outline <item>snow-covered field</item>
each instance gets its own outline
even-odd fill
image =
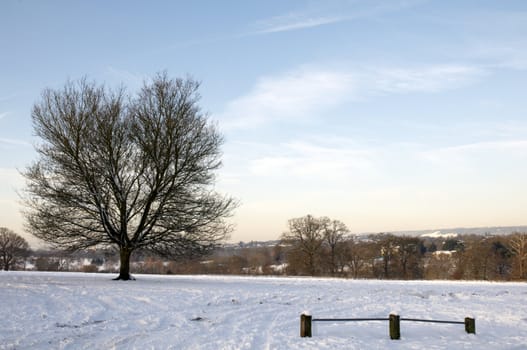
[[[380,281],[329,279],[208,276],[172,276],[138,275],[136,281],[111,281],[112,275],[99,274],[23,272],[0,272],[0,349],[282,349],[527,349],[527,283],[509,283],[422,281]],[[398,312],[402,317],[462,321],[468,315],[476,318],[476,335],[466,334],[463,325],[401,322],[401,340],[389,340],[388,322],[314,323],[313,338],[299,338],[299,318],[302,311],[308,311],[316,318],[387,317],[390,312]]]

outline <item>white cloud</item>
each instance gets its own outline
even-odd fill
[[[527,140],[518,140],[514,141],[504,141],[482,142],[469,144],[452,147],[445,149],[445,151],[459,153],[457,152],[476,151],[527,151]]]
[[[487,156],[492,153],[505,153],[509,155],[517,154],[522,155],[527,155],[527,140],[512,140],[510,141],[496,141],[478,142],[467,144],[440,148],[420,153],[420,155],[424,160],[440,163],[465,162],[469,156],[477,154],[483,154]]]
[[[0,115],[0,120],[6,117],[9,113],[7,112],[1,112]]]
[[[373,95],[417,93],[421,92],[434,93],[448,89],[456,88],[472,82],[484,75],[485,71],[475,66],[463,65],[430,65],[414,67],[386,67],[376,68],[360,66],[349,68],[352,63],[345,66],[319,68],[322,66],[306,65],[279,75],[260,78],[250,93],[233,100],[228,103],[223,113],[217,116],[223,128],[227,129],[246,128],[254,128],[266,123],[279,120],[303,120],[322,115],[328,109],[343,103],[371,97]]]
[[[353,89],[351,76],[345,72],[333,71],[318,69],[301,68],[276,77],[268,77],[260,79],[250,93],[228,103],[226,111],[219,116],[222,126],[228,129],[235,128],[256,127],[268,121],[283,119],[307,118],[311,117],[323,108],[330,107],[338,103]]]
[[[457,87],[471,82],[485,74],[485,71],[479,67],[466,65],[457,65],[435,65],[418,67],[400,68],[380,68],[369,73],[372,77],[372,90],[382,93],[400,93],[423,92],[437,92],[443,90]]]
[[[253,175],[262,176],[282,176],[286,177],[293,176],[309,178],[340,180],[349,178],[350,174],[364,173],[372,171],[374,167],[373,160],[375,153],[373,150],[355,148],[347,144],[322,145],[304,141],[296,141],[279,145],[273,154],[263,156],[250,162],[250,171]]]

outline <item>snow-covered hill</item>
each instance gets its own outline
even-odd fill
[[[510,283],[419,281],[380,281],[335,279],[202,276],[170,276],[140,275],[135,282],[111,281],[112,275],[72,273],[0,272],[0,300],[3,306],[0,321],[0,349],[281,349],[525,349],[527,344],[527,285],[523,283]],[[314,323],[313,338],[299,338],[299,316],[304,311],[308,311],[315,317],[387,317],[390,312],[397,312],[403,317],[461,321],[468,315],[476,318],[477,335],[466,334],[463,325],[433,324],[401,322],[401,340],[389,340],[387,322],[337,323]]]
[[[392,233],[396,235],[422,236],[436,233],[445,234],[445,233],[461,235],[494,235],[492,236],[506,235],[518,232],[527,232],[527,226],[500,226],[498,227],[483,227],[461,228],[448,228],[425,230],[397,231]]]
[[[456,233],[443,233],[440,231],[436,231],[434,232],[421,234],[419,237],[426,238],[445,238],[443,239],[454,238],[458,236],[458,234]]]

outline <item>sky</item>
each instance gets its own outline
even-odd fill
[[[37,158],[31,120],[31,107],[40,100],[42,89],[62,87],[66,81],[85,77],[110,87],[125,86],[130,93],[137,91],[145,80],[164,70],[172,77],[191,77],[200,81],[201,106],[224,134],[223,166],[218,173],[216,189],[239,199],[240,205],[230,220],[235,226],[230,241],[277,240],[287,229],[287,220],[305,215],[324,216],[344,222],[353,233],[380,232],[461,227],[527,225],[527,88],[527,1],[330,0],[326,1],[57,1],[0,1],[0,226],[8,227],[32,241],[31,236],[25,232],[19,193],[25,187],[20,172]]]

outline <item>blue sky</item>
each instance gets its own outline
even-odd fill
[[[232,241],[277,239],[286,228],[288,219],[305,215],[326,216],[343,221],[355,233],[456,227],[526,225],[527,191],[527,97],[527,3],[523,1],[336,1],[10,1],[0,2],[0,224],[23,234],[23,224],[17,192],[24,187],[17,169],[24,169],[35,157],[30,111],[44,87],[60,88],[67,79],[87,78],[112,86],[124,85],[133,94],[146,78],[165,70],[173,77],[191,76],[201,82],[202,106],[219,125],[226,138],[223,167],[218,176],[218,189],[239,199],[241,204],[232,220],[236,226]]]

